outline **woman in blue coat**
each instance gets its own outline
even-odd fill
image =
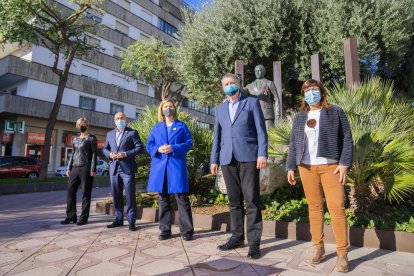
[[[182,238],[187,241],[191,240],[193,235],[194,230],[190,202],[188,196],[189,189],[188,176],[186,161],[186,154],[192,147],[192,139],[191,134],[186,124],[177,119],[177,114],[176,107],[173,101],[169,100],[165,100],[160,103],[158,111],[158,118],[159,122],[154,126],[149,135],[146,146],[147,151],[152,158],[148,187],[148,191],[159,193],[159,228],[161,232],[159,238],[161,241],[171,237],[172,208],[170,202],[170,194],[175,194],[178,207],[179,217],[179,227]]]

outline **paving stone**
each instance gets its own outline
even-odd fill
[[[43,267],[39,267],[25,271],[14,274],[12,275],[21,276],[56,276],[61,274],[62,272],[62,270],[56,267],[52,266],[47,266]]]
[[[245,272],[249,272],[253,270],[253,268],[244,262],[243,259],[235,260],[227,258],[223,258],[216,256],[211,256],[211,257],[202,262],[192,265],[197,269],[211,273],[230,273]]]
[[[1,265],[9,263],[15,261],[16,261],[23,258],[24,256],[25,255],[13,252],[1,252],[0,255],[1,256],[0,261],[0,266],[3,266]]]
[[[77,255],[73,252],[66,249],[60,249],[62,250],[54,251],[49,253],[38,255],[35,258],[35,260],[44,262],[49,263],[60,261],[73,257]]]
[[[72,247],[86,244],[90,242],[89,240],[78,238],[75,238],[71,239],[67,239],[56,242],[55,244],[60,247],[64,248],[68,248]]]
[[[149,255],[156,257],[162,257],[171,255],[180,251],[182,251],[182,249],[181,248],[166,246],[162,245],[158,245],[147,249],[142,250],[141,253]]]
[[[172,273],[177,271],[178,270],[183,270],[185,267],[182,263],[174,261],[168,260],[163,260],[157,260],[144,265],[140,267],[139,271],[149,275],[157,275],[165,273]]]
[[[27,239],[29,240],[24,240],[17,242],[12,242],[6,245],[7,248],[12,249],[23,250],[40,247],[46,244],[48,242],[36,239]]]
[[[118,248],[109,248],[91,253],[84,254],[87,255],[87,256],[102,260],[103,261],[108,261],[114,258],[119,257],[123,255],[125,255],[129,253],[129,251],[124,249]]]
[[[117,236],[104,239],[103,239],[98,242],[103,243],[109,245],[120,245],[134,243],[137,241],[135,240],[131,237],[123,235],[117,235]]]
[[[321,263],[313,266],[306,262],[313,245],[309,242],[263,237],[261,247],[263,257],[257,260],[247,259],[248,246],[224,252],[217,250],[217,245],[227,241],[231,234],[214,231],[197,230],[192,241],[186,242],[181,239],[177,225],[172,227],[173,238],[163,241],[158,240],[159,231],[157,223],[137,222],[138,231],[130,232],[126,226],[114,229],[106,229],[107,221],[113,220],[110,216],[94,214],[93,209],[88,224],[84,226],[68,225],[59,225],[65,214],[66,191],[5,196],[0,196],[0,271],[0,275],[90,275],[94,276],[155,275],[189,276],[196,275],[295,275],[344,275],[336,272],[335,268],[336,256],[334,244],[325,244],[327,258]],[[350,263],[350,272],[346,275],[414,275],[414,254],[367,248],[350,247],[349,257]],[[99,198],[95,195],[107,196],[109,188],[105,194],[103,190],[93,193],[92,207]]]
[[[82,276],[101,275],[109,276],[118,274],[121,272],[129,272],[129,269],[123,267],[109,262],[103,262],[96,265],[76,271],[76,275]]]

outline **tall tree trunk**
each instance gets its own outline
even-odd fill
[[[61,104],[65,87],[67,82],[70,68],[75,55],[75,49],[72,49],[69,53],[68,57],[65,63],[64,69],[59,75],[59,82],[56,96],[54,104],[49,116],[48,122],[46,127],[44,147],[42,157],[41,169],[40,174],[40,178],[47,178],[48,167],[49,163],[50,155],[51,140],[59,111]],[[58,140],[54,142],[59,142]]]

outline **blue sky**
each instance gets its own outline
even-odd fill
[[[196,8],[199,3],[208,2],[210,2],[210,0],[182,0],[193,8]]]

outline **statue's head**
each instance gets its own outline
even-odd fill
[[[262,65],[257,65],[255,68],[255,75],[257,79],[261,79],[264,78],[266,71],[265,67]]]

